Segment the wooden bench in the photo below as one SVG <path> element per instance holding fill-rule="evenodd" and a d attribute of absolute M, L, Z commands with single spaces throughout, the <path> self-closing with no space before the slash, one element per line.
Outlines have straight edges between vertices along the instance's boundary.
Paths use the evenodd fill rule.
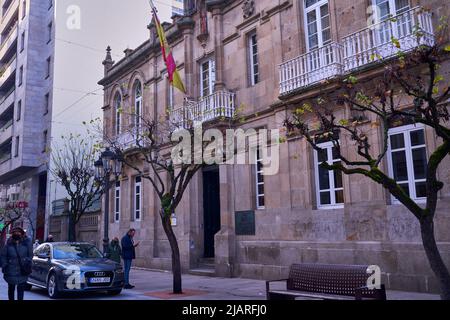
<path fill-rule="evenodd" d="M 386 300 L 386 295 L 385 286 L 381 285 L 380 289 L 369 289 L 367 286 L 367 281 L 370 275 L 367 271 L 368 266 L 360 265 L 340 265 L 318 264 L 293 264 L 290 269 L 289 278 L 280 280 L 266 281 L 266 292 L 268 300 L 294 300 L 299 297 L 326 300 L 361 300 L 365 299 L 378 300 Z M 286 290 L 271 290 L 270 285 L 273 282 L 279 282 L 286 281 Z"/>

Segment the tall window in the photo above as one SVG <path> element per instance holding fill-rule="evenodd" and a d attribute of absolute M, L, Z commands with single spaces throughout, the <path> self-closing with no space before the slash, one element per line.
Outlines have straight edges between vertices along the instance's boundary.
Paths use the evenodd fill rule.
<path fill-rule="evenodd" d="M 392 23 L 382 24 L 378 34 L 377 40 L 381 43 L 386 43 L 391 42 L 392 37 L 398 38 L 405 34 L 407 31 L 411 29 L 410 22 L 411 17 L 409 15 L 396 20 L 395 21 L 396 27 L 392 28 Z M 400 14 L 410 9 L 409 0 L 373 0 L 373 4 L 377 6 L 379 10 L 379 15 L 380 21 L 385 21 L 391 16 L 395 16 Z"/>
<path fill-rule="evenodd" d="M 326 162 L 331 165 L 342 162 L 340 161 L 337 151 L 332 142 L 328 142 L 318 145 L 321 149 L 319 152 L 314 150 L 314 157 L 317 193 L 317 202 L 319 208 L 328 208 L 341 207 L 344 202 L 344 191 L 343 186 L 342 173 L 338 171 L 330 171 L 321 167 L 321 164 Z"/>
<path fill-rule="evenodd" d="M 201 71 L 200 88 L 201 92 L 200 93 L 202 97 L 205 97 L 212 94 L 214 92 L 215 78 L 215 61 L 212 59 L 211 59 L 204 61 L 201 65 Z"/>
<path fill-rule="evenodd" d="M 44 109 L 44 115 L 48 114 L 50 107 L 50 95 L 48 92 L 45 96 Z"/>
<path fill-rule="evenodd" d="M 172 85 L 168 79 L 167 84 L 167 103 L 169 110 L 172 110 L 174 106 L 174 89 Z"/>
<path fill-rule="evenodd" d="M 25 38 L 26 34 L 24 30 L 21 35 L 20 47 L 21 53 L 24 50 L 25 46 Z"/>
<path fill-rule="evenodd" d="M 263 157 L 260 149 L 258 148 L 256 151 L 256 205 L 257 209 L 264 209 L 265 207 L 265 187 L 264 183 L 263 164 Z"/>
<path fill-rule="evenodd" d="M 115 134 L 118 135 L 121 133 L 121 120 L 122 108 L 121 110 L 122 99 L 120 93 L 117 92 L 114 98 L 114 104 L 115 124 Z"/>
<path fill-rule="evenodd" d="M 50 43 L 52 39 L 52 22 L 50 22 L 47 27 L 47 43 Z"/>
<path fill-rule="evenodd" d="M 48 132 L 46 129 L 43 133 L 43 148 L 42 152 L 45 153 L 47 150 L 48 136 Z"/>
<path fill-rule="evenodd" d="M 16 120 L 19 121 L 21 120 L 22 108 L 22 100 L 19 100 L 17 105 Z"/>
<path fill-rule="evenodd" d="M 115 186 L 114 203 L 114 220 L 115 222 L 119 222 L 120 220 L 120 205 L 121 189 L 121 185 L 120 181 L 117 181 Z"/>
<path fill-rule="evenodd" d="M 23 0 L 22 3 L 22 19 L 25 18 L 27 9 L 27 0 Z"/>
<path fill-rule="evenodd" d="M 248 45 L 249 61 L 249 65 L 250 85 L 253 85 L 252 86 L 258 83 L 259 81 L 259 70 L 258 55 L 257 36 L 255 31 L 248 36 Z"/>
<path fill-rule="evenodd" d="M 403 189 L 412 199 L 422 199 L 426 197 L 426 187 L 427 155 L 425 141 L 425 134 L 422 126 L 414 125 L 408 125 L 389 130 L 388 162 L 390 175 Z"/>
<path fill-rule="evenodd" d="M 50 56 L 47 60 L 46 76 L 46 78 L 49 78 L 51 73 L 51 58 Z"/>
<path fill-rule="evenodd" d="M 136 80 L 134 84 L 134 88 L 135 106 L 135 124 L 136 128 L 140 128 L 141 124 L 142 110 L 143 103 L 142 90 L 142 86 L 140 81 Z"/>
<path fill-rule="evenodd" d="M 306 38 L 307 46 L 308 50 L 312 50 L 325 45 L 331 42 L 331 37 L 330 18 L 328 0 L 304 0 L 305 8 L 305 29 L 307 30 L 306 34 L 307 40 Z"/>
<path fill-rule="evenodd" d="M 19 70 L 19 81 L 18 85 L 21 86 L 23 83 L 23 76 L 24 70 L 22 65 Z"/>
<path fill-rule="evenodd" d="M 134 191 L 134 219 L 135 221 L 139 221 L 141 220 L 141 216 L 142 198 L 141 196 L 142 192 L 142 179 L 141 177 L 137 177 L 135 178 Z"/>
<path fill-rule="evenodd" d="M 394 16 L 402 13 L 410 9 L 409 2 L 409 0 L 373 0 L 374 4 L 379 8 L 380 12 L 380 16 L 381 20 L 385 20 L 390 16 Z"/>
<path fill-rule="evenodd" d="M 20 138 L 21 137 L 17 136 L 15 141 L 15 145 L 14 156 L 17 157 L 19 156 L 20 139 Z"/>

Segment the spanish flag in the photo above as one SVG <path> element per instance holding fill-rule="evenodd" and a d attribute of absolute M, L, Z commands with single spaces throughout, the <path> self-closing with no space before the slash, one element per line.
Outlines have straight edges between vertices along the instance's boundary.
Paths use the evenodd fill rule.
<path fill-rule="evenodd" d="M 176 64 L 174 60 L 173 55 L 168 44 L 163 28 L 157 15 L 156 9 L 151 0 L 149 0 L 152 10 L 153 17 L 155 21 L 157 33 L 160 40 L 162 55 L 167 68 L 169 80 L 171 84 L 185 94 L 186 94 L 185 88 L 177 69 Z"/>

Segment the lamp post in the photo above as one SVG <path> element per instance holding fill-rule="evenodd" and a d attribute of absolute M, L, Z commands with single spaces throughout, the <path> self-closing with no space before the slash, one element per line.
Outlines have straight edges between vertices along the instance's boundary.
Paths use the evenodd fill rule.
<path fill-rule="evenodd" d="M 103 252 L 106 253 L 108 249 L 109 241 L 109 190 L 111 185 L 110 180 L 112 173 L 115 177 L 115 180 L 117 180 L 121 173 L 122 169 L 122 164 L 123 162 L 119 155 L 115 153 L 108 148 L 101 154 L 99 159 L 94 163 L 95 169 L 95 177 L 99 183 L 103 183 L 105 192 L 104 215 L 104 231 L 103 248 Z"/>

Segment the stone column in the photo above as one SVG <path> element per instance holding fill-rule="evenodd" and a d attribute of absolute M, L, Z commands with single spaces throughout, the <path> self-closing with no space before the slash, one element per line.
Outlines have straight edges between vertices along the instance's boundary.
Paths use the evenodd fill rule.
<path fill-rule="evenodd" d="M 223 15 L 222 8 L 228 1 L 206 0 L 207 10 L 211 11 L 214 27 L 214 45 L 215 63 L 216 79 L 214 91 L 225 90 L 224 75 L 224 59 L 223 36 Z"/>
<path fill-rule="evenodd" d="M 185 16 L 178 19 L 177 22 L 178 27 L 182 32 L 184 40 L 184 65 L 185 79 L 184 81 L 186 89 L 186 96 L 190 99 L 194 97 L 195 87 L 194 59 L 194 31 L 195 23 L 191 16 Z"/>
<path fill-rule="evenodd" d="M 221 217 L 221 230 L 215 235 L 215 261 L 216 275 L 222 277 L 231 277 L 235 276 L 235 245 L 234 216 L 234 210 L 233 195 L 235 194 L 234 185 L 234 165 L 222 165 L 220 168 L 220 195 Z"/>

